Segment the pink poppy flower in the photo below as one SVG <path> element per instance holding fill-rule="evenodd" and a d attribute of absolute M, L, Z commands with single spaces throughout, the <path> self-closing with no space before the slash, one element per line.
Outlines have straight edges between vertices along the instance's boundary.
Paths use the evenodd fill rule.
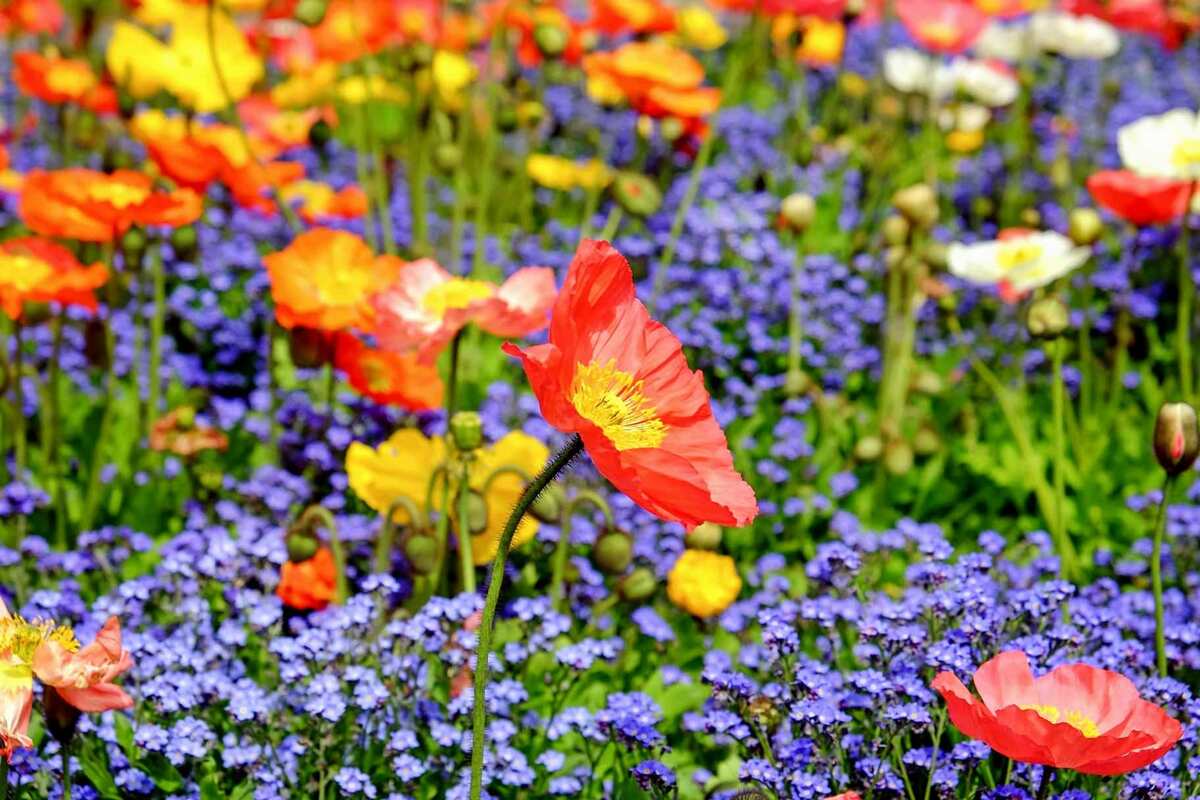
<path fill-rule="evenodd" d="M 896 5 L 897 15 L 910 34 L 926 49 L 940 53 L 959 54 L 969 48 L 982 33 L 988 22 L 988 16 L 976 6 L 961 0 L 899 0 Z"/>
<path fill-rule="evenodd" d="M 4 663 L 0 665 L 0 757 L 11 759 L 12 753 L 17 749 L 33 748 L 33 743 L 27 733 L 33 702 L 32 679 L 24 671 L 18 660 L 10 654 Z"/>
<path fill-rule="evenodd" d="M 394 284 L 375 297 L 376 333 L 381 348 L 397 352 L 417 352 L 421 362 L 430 363 L 464 326 L 473 322 L 488 333 L 505 338 L 522 337 L 546 327 L 550 308 L 556 296 L 553 270 L 545 267 L 527 267 L 520 269 L 499 286 L 487 281 L 453 276 L 431 259 L 422 259 L 403 266 Z"/>
<path fill-rule="evenodd" d="M 55 689 L 62 699 L 80 711 L 92 713 L 128 708 L 133 705 L 133 699 L 112 681 L 132 666 L 132 659 L 128 651 L 122 648 L 119 620 L 115 616 L 108 619 L 93 643 L 73 653 L 55 640 L 46 640 L 35 651 L 32 661 L 33 671 L 42 683 Z"/>

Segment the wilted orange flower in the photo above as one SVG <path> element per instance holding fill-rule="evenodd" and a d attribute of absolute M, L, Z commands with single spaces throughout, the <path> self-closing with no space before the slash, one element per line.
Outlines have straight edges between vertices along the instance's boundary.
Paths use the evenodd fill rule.
<path fill-rule="evenodd" d="M 117 94 L 112 86 L 103 84 L 85 60 L 47 57 L 31 51 L 23 51 L 13 54 L 13 80 L 24 94 L 54 105 L 73 103 L 99 114 L 117 112 Z"/>
<path fill-rule="evenodd" d="M 196 424 L 194 408 L 182 406 L 169 412 L 154 422 L 150 432 L 149 442 L 151 449 L 161 452 L 169 452 L 184 457 L 189 457 L 206 450 L 224 451 L 228 446 L 228 439 L 225 434 L 215 428 Z"/>
<path fill-rule="evenodd" d="M 21 190 L 19 213 L 24 223 L 39 234 L 82 241 L 109 242 L 120 236 L 133 224 L 179 226 L 189 224 L 198 219 L 202 211 L 202 202 L 197 194 L 187 189 L 166 192 L 155 190 L 150 176 L 122 169 L 109 174 L 82 168 L 70 168 L 53 171 L 33 171 L 27 175 Z"/>
<path fill-rule="evenodd" d="M 108 274 L 106 266 L 99 263 L 88 266 L 81 265 L 68 249 L 56 243 L 33 237 L 23 237 L 0 244 L 0 307 L 11 319 L 19 319 L 24 302 L 55 302 L 65 305 L 81 306 L 94 311 L 97 305 L 93 290 L 107 282 Z"/>
<path fill-rule="evenodd" d="M 405 263 L 391 255 L 376 256 L 361 238 L 351 233 L 324 228 L 316 228 L 300 235 L 286 249 L 264 256 L 276 305 L 276 319 L 286 328 L 302 326 L 331 332 L 353 327 L 368 333 L 374 329 L 374 312 L 371 301 L 375 294 L 392 285 Z"/>
<path fill-rule="evenodd" d="M 312 558 L 299 563 L 288 561 L 283 564 L 279 583 L 276 588 L 276 595 L 289 607 L 299 610 L 320 610 L 329 605 L 336 596 L 336 565 L 331 551 L 326 547 L 321 547 Z"/>
<path fill-rule="evenodd" d="M 351 219 L 363 216 L 367 209 L 367 196 L 358 186 L 349 186 L 336 191 L 329 184 L 307 180 L 298 180 L 284 186 L 281 191 L 284 201 L 290 204 L 300 201 L 299 212 L 302 218 L 309 223 L 332 218 Z"/>
<path fill-rule="evenodd" d="M 352 334 L 341 334 L 338 338 L 335 353 L 335 366 L 346 374 L 350 384 L 357 392 L 381 404 L 392 405 L 415 411 L 436 409 L 442 407 L 444 396 L 444 386 L 436 367 L 421 363 L 414 354 L 401 354 L 370 348 Z"/>
<path fill-rule="evenodd" d="M 703 132 L 703 120 L 719 108 L 721 96 L 718 89 L 703 86 L 704 70 L 700 62 L 685 51 L 664 42 L 629 42 L 614 51 L 590 54 L 584 58 L 584 69 L 588 76 L 588 92 L 600 98 L 623 96 L 635 110 L 653 117 L 676 117 L 688 124 L 689 132 L 699 134 Z"/>

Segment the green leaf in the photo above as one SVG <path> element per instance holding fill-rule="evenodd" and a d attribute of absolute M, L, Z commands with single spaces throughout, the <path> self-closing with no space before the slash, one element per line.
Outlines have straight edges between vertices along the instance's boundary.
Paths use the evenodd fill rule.
<path fill-rule="evenodd" d="M 78 752 L 78 759 L 81 769 L 88 780 L 101 796 L 107 800 L 121 800 L 122 796 L 112 776 L 107 757 L 102 745 L 90 739 Z"/>
<path fill-rule="evenodd" d="M 137 767 L 148 775 L 158 788 L 167 793 L 173 793 L 182 787 L 184 782 L 182 777 L 176 768 L 161 754 L 153 753 L 146 755 L 137 762 Z"/>
<path fill-rule="evenodd" d="M 114 714 L 113 716 L 117 742 L 128 759 L 134 763 L 137 759 L 137 755 L 132 724 L 129 718 L 122 714 Z"/>

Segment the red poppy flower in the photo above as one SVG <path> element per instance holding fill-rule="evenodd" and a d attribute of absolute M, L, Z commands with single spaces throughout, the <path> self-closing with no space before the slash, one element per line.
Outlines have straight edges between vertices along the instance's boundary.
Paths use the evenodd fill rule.
<path fill-rule="evenodd" d="M 974 685 L 980 697 L 973 696 L 952 672 L 940 672 L 931 685 L 946 701 L 951 721 L 963 734 L 982 741 L 1011 759 L 1096 775 L 1118 775 L 1145 767 L 1163 756 L 1182 736 L 1182 725 L 1157 706 L 1142 699 L 1132 681 L 1117 673 L 1082 664 L 1063 665 L 1036 679 L 1032 674 L 1025 653 L 1007 650 L 982 665 L 974 674 Z"/>
<path fill-rule="evenodd" d="M 283 564 L 279 583 L 276 588 L 276 595 L 289 607 L 300 610 L 320 610 L 329 605 L 337 595 L 336 565 L 332 553 L 327 547 L 321 547 L 312 558 L 299 563 L 288 561 Z"/>
<path fill-rule="evenodd" d="M 1099 205 L 1134 225 L 1143 226 L 1169 223 L 1180 219 L 1186 211 L 1191 189 L 1189 182 L 1156 177 L 1145 177 L 1128 170 L 1108 170 L 1095 173 L 1087 179 L 1087 187 L 1092 196 Z"/>
<path fill-rule="evenodd" d="M 1110 0 L 1104 3 L 1097 0 L 1066 0 L 1061 9 L 1074 14 L 1093 16 L 1108 22 L 1118 28 L 1129 32 L 1145 34 L 1157 38 L 1166 48 L 1174 50 L 1180 46 L 1183 36 L 1182 26 L 1171 15 L 1166 3 L 1159 0 Z"/>
<path fill-rule="evenodd" d="M 955 54 L 961 53 L 973 44 L 983 31 L 988 22 L 988 17 L 975 5 L 959 0 L 897 0 L 896 13 L 907 30 L 923 47 L 936 52 Z"/>
<path fill-rule="evenodd" d="M 350 385 L 361 394 L 381 404 L 392 405 L 415 411 L 436 409 L 442 406 L 444 398 L 444 386 L 436 367 L 421 363 L 415 354 L 401 354 L 370 348 L 352 334 L 341 334 L 337 340 L 334 363 L 336 367 L 346 373 Z"/>
<path fill-rule="evenodd" d="M 57 0 L 9 0 L 0 6 L 0 33 L 9 34 L 15 30 L 27 33 L 53 35 L 58 33 L 63 26 L 65 19 L 64 11 Z"/>
<path fill-rule="evenodd" d="M 20 318 L 23 304 L 28 301 L 37 302 L 57 302 L 64 305 L 75 305 L 94 311 L 98 305 L 92 291 L 106 282 L 109 274 L 105 265 L 98 263 L 88 266 L 81 265 L 68 249 L 54 242 L 32 237 L 24 237 L 5 242 L 0 247 L 0 308 L 12 319 Z"/>
<path fill-rule="evenodd" d="M 631 33 L 639 34 L 672 32 L 675 28 L 676 22 L 674 10 L 659 0 L 597 0 L 593 3 L 594 15 L 591 24 L 595 30 L 613 36 Z"/>
<path fill-rule="evenodd" d="M 552 313 L 549 342 L 523 350 L 507 342 L 504 351 L 520 358 L 546 420 L 561 431 L 580 435 L 597 468 L 619 489 L 644 508 L 666 520 L 679 521 L 690 529 L 704 522 L 741 526 L 749 523 L 758 514 L 753 489 L 736 473 L 723 432 L 714 419 L 701 373 L 690 371 L 679 340 L 664 326 L 653 320 L 637 298 L 628 261 L 608 243 L 586 240 L 578 248 Z"/>
<path fill-rule="evenodd" d="M 713 0 L 713 5 L 727 10 L 750 14 L 760 14 L 770 17 L 780 16 L 786 14 L 798 17 L 816 16 L 826 20 L 840 19 L 844 15 L 847 4 L 846 0 Z"/>
<path fill-rule="evenodd" d="M 99 114 L 115 113 L 118 105 L 116 90 L 111 86 L 102 83 L 85 60 L 47 57 L 31 51 L 23 51 L 13 54 L 13 80 L 24 94 L 54 105 L 73 103 Z"/>
<path fill-rule="evenodd" d="M 165 192 L 155 190 L 148 175 L 123 169 L 109 174 L 81 168 L 68 168 L 49 172 L 33 171 L 27 175 L 22 187 L 19 210 L 22 220 L 34 231 L 43 235 L 84 241 L 109 242 L 120 236 L 133 224 L 178 226 L 193 223 L 202 213 L 202 202 L 198 195 L 187 189 Z"/>

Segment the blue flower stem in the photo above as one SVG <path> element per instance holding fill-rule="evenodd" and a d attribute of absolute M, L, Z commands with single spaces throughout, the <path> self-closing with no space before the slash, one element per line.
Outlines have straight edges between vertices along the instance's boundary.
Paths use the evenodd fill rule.
<path fill-rule="evenodd" d="M 1167 662 L 1166 658 L 1162 571 L 1162 552 L 1166 526 L 1166 512 L 1170 493 L 1174 485 L 1176 476 L 1168 474 L 1165 479 L 1162 491 L 1162 497 L 1157 510 L 1151 558 L 1151 577 L 1154 602 L 1156 664 L 1160 677 L 1167 677 Z"/>
<path fill-rule="evenodd" d="M 504 569 L 509 549 L 518 524 L 537 498 L 583 449 L 583 442 L 577 434 L 559 452 L 554 455 L 540 473 L 527 486 L 517 502 L 501 534 L 490 574 L 489 584 L 479 629 L 474 682 L 473 723 L 473 743 L 471 757 L 470 800 L 481 800 L 486 722 L 486 691 L 489 667 L 488 661 L 492 640 L 494 621 L 504 577 Z"/>

